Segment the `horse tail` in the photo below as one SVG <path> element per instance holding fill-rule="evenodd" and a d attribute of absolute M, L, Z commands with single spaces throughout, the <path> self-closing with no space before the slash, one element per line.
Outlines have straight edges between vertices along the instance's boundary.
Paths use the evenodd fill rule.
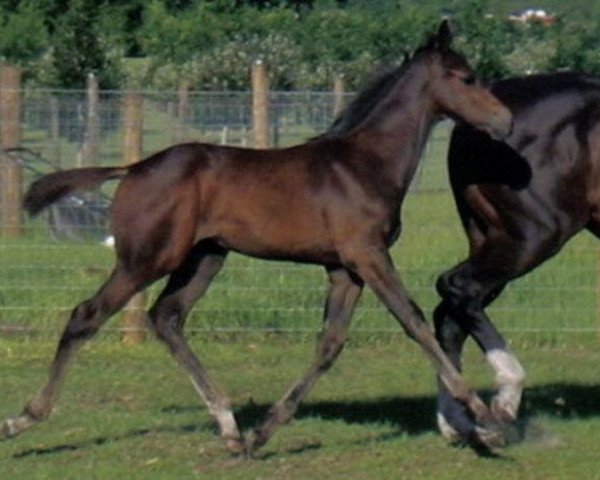
<path fill-rule="evenodd" d="M 37 214 L 45 208 L 75 191 L 90 189 L 100 185 L 110 179 L 114 179 L 122 177 L 126 175 L 128 171 L 128 167 L 89 167 L 91 168 L 70 169 L 49 174 L 44 176 L 32 183 L 24 197 L 23 206 L 28 213 L 33 216 Z"/>

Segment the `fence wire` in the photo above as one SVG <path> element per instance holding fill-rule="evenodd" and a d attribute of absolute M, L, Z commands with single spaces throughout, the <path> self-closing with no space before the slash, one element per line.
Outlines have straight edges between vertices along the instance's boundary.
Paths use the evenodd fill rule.
<path fill-rule="evenodd" d="M 24 234 L 18 238 L 0 238 L 0 332 L 35 332 L 56 336 L 73 307 L 94 293 L 110 272 L 114 259 L 106 215 L 115 185 L 110 183 L 102 190 L 67 200 L 34 219 L 24 218 Z M 233 255 L 204 298 L 195 307 L 187 324 L 191 331 L 317 331 L 320 327 L 327 278 L 321 268 L 290 263 L 270 262 Z M 23 166 L 23 186 L 44 174 L 59 169 L 96 165 L 123 164 L 123 92 L 101 92 L 93 106 L 86 91 L 23 91 L 22 149 L 2 154 L 2 162 L 17 161 Z M 434 287 L 437 276 L 466 256 L 467 244 L 456 214 L 446 175 L 445 156 L 451 123 L 444 122 L 434 131 L 403 211 L 404 233 L 392 253 L 406 285 L 429 317 L 438 300 Z M 528 333 L 578 333 L 596 335 L 598 331 L 598 252 L 594 240 L 584 234 L 574 239 L 562 253 L 531 274 L 511 284 L 489 311 L 501 330 Z M 196 141 L 252 147 L 252 100 L 250 92 L 188 92 L 184 102 L 178 93 L 143 92 L 143 152 L 145 156 L 179 142 Z M 272 146 L 286 146 L 302 142 L 326 129 L 333 120 L 335 96 L 327 92 L 272 92 L 270 98 L 270 129 Z M 399 328 L 370 292 L 365 292 L 354 319 L 354 330 L 369 332 L 393 332 Z M 148 303 L 159 293 L 162 282 L 150 288 Z M 123 326 L 118 318 L 110 323 L 108 329 L 117 330 Z"/>

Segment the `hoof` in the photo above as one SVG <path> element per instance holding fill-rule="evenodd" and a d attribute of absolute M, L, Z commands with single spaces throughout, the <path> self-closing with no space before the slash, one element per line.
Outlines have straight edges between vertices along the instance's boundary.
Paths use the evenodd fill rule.
<path fill-rule="evenodd" d="M 255 434 L 251 434 L 246 437 L 244 448 L 244 454 L 247 459 L 254 459 L 255 453 L 260 447 L 257 442 Z"/>
<path fill-rule="evenodd" d="M 503 425 L 508 425 L 514 423 L 516 419 L 516 409 L 511 407 L 513 406 L 497 399 L 493 399 L 491 406 L 492 413 L 497 422 Z"/>
<path fill-rule="evenodd" d="M 225 438 L 225 444 L 227 449 L 231 454 L 233 456 L 237 457 L 242 456 L 246 456 L 246 444 L 243 438 L 239 437 L 232 438 Z"/>
<path fill-rule="evenodd" d="M 475 428 L 474 435 L 476 442 L 490 449 L 500 448 L 506 446 L 506 438 L 503 430 L 496 428 L 484 428 L 479 426 Z"/>
<path fill-rule="evenodd" d="M 24 422 L 21 421 L 21 417 L 10 417 L 6 418 L 2 424 L 2 427 L 0 431 L 0 440 L 7 440 L 16 437 L 23 429 L 20 424 Z"/>
<path fill-rule="evenodd" d="M 459 432 L 447 421 L 445 417 L 442 413 L 438 411 L 437 414 L 437 421 L 438 429 L 442 435 L 449 443 L 453 444 L 457 444 L 461 442 L 462 438 Z"/>
<path fill-rule="evenodd" d="M 12 438 L 10 425 L 9 420 L 11 419 L 7 419 L 3 422 L 1 430 L 0 431 L 0 440 L 6 440 Z"/>
<path fill-rule="evenodd" d="M 260 435 L 260 432 L 254 431 L 246 437 L 245 446 L 245 454 L 246 458 L 251 459 L 256 458 L 256 451 L 266 444 L 268 439 L 266 439 Z"/>

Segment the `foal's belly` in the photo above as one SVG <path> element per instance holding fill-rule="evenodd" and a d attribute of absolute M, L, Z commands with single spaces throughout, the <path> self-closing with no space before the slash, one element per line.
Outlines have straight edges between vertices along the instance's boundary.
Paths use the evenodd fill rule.
<path fill-rule="evenodd" d="M 292 218 L 285 222 L 272 220 L 266 218 L 261 220 L 229 219 L 220 223 L 211 236 L 223 247 L 241 253 L 259 258 L 285 260 L 292 260 L 300 262 L 324 264 L 329 263 L 336 263 L 340 260 L 329 233 L 322 225 L 308 222 L 296 221 Z"/>

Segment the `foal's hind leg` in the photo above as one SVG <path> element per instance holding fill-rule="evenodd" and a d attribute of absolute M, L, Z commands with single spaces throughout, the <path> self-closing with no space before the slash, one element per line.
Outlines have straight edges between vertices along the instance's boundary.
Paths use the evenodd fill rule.
<path fill-rule="evenodd" d="M 187 343 L 183 335 L 185 319 L 194 303 L 207 289 L 211 281 L 221 269 L 226 255 L 225 251 L 210 243 L 201 243 L 195 247 L 185 260 L 180 268 L 171 274 L 167 285 L 149 313 L 150 317 L 158 338 L 166 344 L 174 358 L 187 372 L 193 384 L 218 424 L 221 436 L 232 453 L 242 453 L 244 449 L 244 442 L 231 409 L 230 401 L 209 378 L 207 373 Z"/>
<path fill-rule="evenodd" d="M 271 407 L 264 422 L 255 429 L 253 438 L 248 441 L 248 454 L 252 454 L 254 450 L 265 444 L 272 436 L 278 427 L 291 419 L 299 404 L 303 400 L 319 377 L 330 368 L 341 351 L 346 341 L 350 318 L 362 290 L 362 281 L 343 269 L 329 270 L 330 287 L 326 304 L 324 326 L 317 349 L 316 358 L 309 369 L 287 392 L 282 398 Z"/>
<path fill-rule="evenodd" d="M 57 351 L 50 369 L 49 378 L 46 384 L 35 397 L 28 402 L 20 416 L 5 419 L 0 434 L 0 438 L 7 438 L 15 436 L 49 416 L 59 393 L 62 382 L 65 376 L 68 364 L 73 354 L 82 343 L 93 336 L 109 317 L 123 307 L 142 284 L 137 282 L 121 268 L 117 267 L 113 272 L 110 278 L 92 298 L 79 304 L 74 310 L 59 342 Z"/>

